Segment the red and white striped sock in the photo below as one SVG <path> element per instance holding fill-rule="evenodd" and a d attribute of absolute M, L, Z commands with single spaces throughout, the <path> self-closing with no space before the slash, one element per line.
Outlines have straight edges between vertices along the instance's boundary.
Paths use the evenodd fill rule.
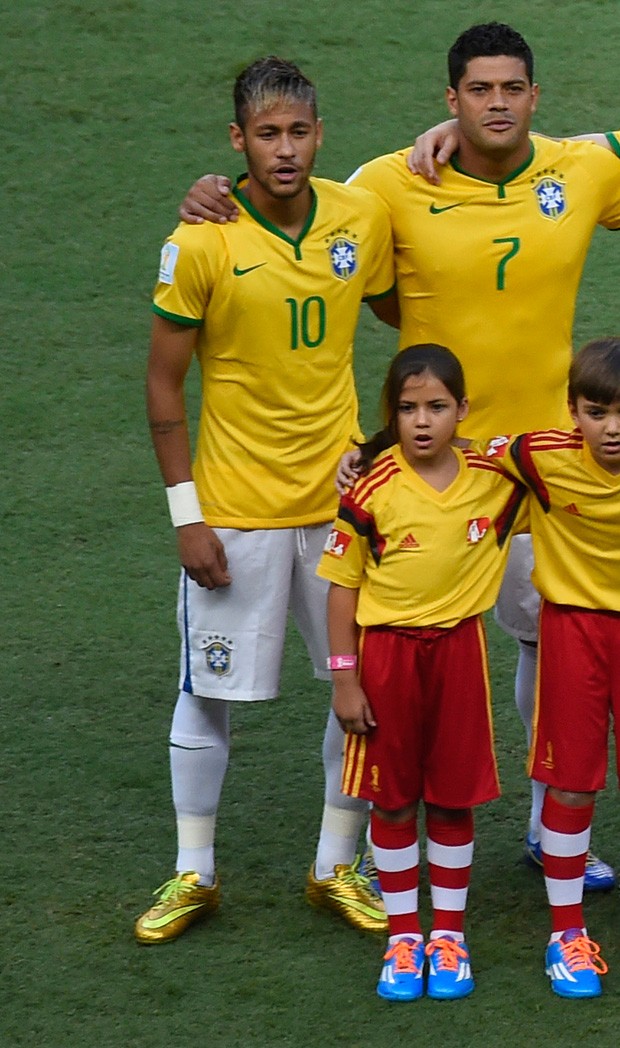
<path fill-rule="evenodd" d="M 547 789 L 542 812 L 541 841 L 546 889 L 551 912 L 552 932 L 550 941 L 557 941 L 565 931 L 571 928 L 585 929 L 583 909 L 583 892 L 586 862 L 590 842 L 591 826 L 594 810 L 594 802 L 582 807 L 571 807 L 555 799 Z"/>
<path fill-rule="evenodd" d="M 418 913 L 419 851 L 416 819 L 401 823 L 386 822 L 373 810 L 371 814 L 370 826 L 373 854 L 388 920 L 390 944 L 404 937 L 419 940 L 423 939 Z"/>
<path fill-rule="evenodd" d="M 455 819 L 438 818 L 432 811 L 426 815 L 428 865 L 433 911 L 433 926 L 430 937 L 432 941 L 448 934 L 457 941 L 463 941 L 465 912 L 473 858 L 474 838 L 474 823 L 471 809 L 455 813 Z"/>

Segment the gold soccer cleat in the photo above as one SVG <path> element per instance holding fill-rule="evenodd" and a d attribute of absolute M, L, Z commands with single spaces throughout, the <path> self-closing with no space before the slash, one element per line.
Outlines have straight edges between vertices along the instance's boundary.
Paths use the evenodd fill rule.
<path fill-rule="evenodd" d="M 157 889 L 153 894 L 158 897 L 157 902 L 135 922 L 134 932 L 136 939 L 142 944 L 157 944 L 171 941 L 179 936 L 192 924 L 202 919 L 217 909 L 220 901 L 220 888 L 217 876 L 213 887 L 208 887 L 198 884 L 199 875 L 191 870 L 176 875 Z"/>
<path fill-rule="evenodd" d="M 338 914 L 351 925 L 359 930 L 374 932 L 385 934 L 388 929 L 388 922 L 382 898 L 373 888 L 369 878 L 358 873 L 359 856 L 352 865 L 336 865 L 334 876 L 323 880 L 316 880 L 314 864 L 310 869 L 307 880 L 306 891 L 306 899 L 312 906 L 330 910 Z"/>

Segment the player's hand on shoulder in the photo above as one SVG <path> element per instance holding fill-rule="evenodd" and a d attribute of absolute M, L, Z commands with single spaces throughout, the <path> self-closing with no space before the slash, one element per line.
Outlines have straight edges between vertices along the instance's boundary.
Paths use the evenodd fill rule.
<path fill-rule="evenodd" d="M 416 138 L 414 145 L 407 157 L 407 164 L 412 173 L 421 175 L 430 184 L 439 185 L 441 180 L 436 166 L 444 166 L 458 147 L 458 121 L 454 119 L 449 119 L 436 125 Z"/>
<path fill-rule="evenodd" d="M 340 496 L 344 495 L 348 489 L 355 484 L 361 474 L 361 456 L 359 450 L 355 449 L 344 453 L 341 458 L 338 466 L 335 481 L 336 490 Z"/>
<path fill-rule="evenodd" d="M 234 222 L 238 220 L 239 214 L 238 208 L 234 200 L 230 195 L 231 187 L 231 181 L 225 176 L 209 174 L 203 176 L 192 185 L 179 209 L 180 218 L 188 224 L 201 224 L 204 220 L 222 224 L 230 221 Z"/>
<path fill-rule="evenodd" d="M 335 671 L 335 676 L 332 703 L 336 717 L 344 731 L 359 734 L 367 734 L 376 724 L 369 702 L 355 675 L 354 671 L 340 671 Z"/>
<path fill-rule="evenodd" d="M 205 524 L 197 523 L 176 528 L 180 562 L 190 577 L 199 585 L 210 590 L 230 585 L 232 579 L 228 569 L 226 553 L 223 544 L 213 530 Z"/>

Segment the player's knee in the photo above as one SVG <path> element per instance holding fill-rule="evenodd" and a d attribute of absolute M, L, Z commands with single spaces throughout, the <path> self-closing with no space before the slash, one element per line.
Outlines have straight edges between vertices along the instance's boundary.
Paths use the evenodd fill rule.
<path fill-rule="evenodd" d="M 175 709 L 169 740 L 171 746 L 186 749 L 227 749 L 229 741 L 229 703 L 223 700 L 212 699 L 180 692 Z"/>
<path fill-rule="evenodd" d="M 373 807 L 373 817 L 376 817 L 387 823 L 394 824 L 401 824 L 416 818 L 417 812 L 417 804 L 411 804 L 396 810 L 391 810 L 383 809 L 374 804 Z"/>

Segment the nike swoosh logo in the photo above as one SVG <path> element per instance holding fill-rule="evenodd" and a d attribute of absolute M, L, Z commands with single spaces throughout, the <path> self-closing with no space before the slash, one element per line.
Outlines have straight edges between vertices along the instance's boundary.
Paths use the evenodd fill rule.
<path fill-rule="evenodd" d="M 141 924 L 148 929 L 155 929 L 164 927 L 172 921 L 188 913 L 200 908 L 203 904 L 198 904 L 188 905 L 184 907 L 180 907 L 159 918 L 154 919 L 144 918 Z"/>
<path fill-rule="evenodd" d="M 330 898 L 345 904 L 347 908 L 360 912 L 371 918 L 383 920 L 385 919 L 385 912 L 368 906 L 354 899 L 343 899 L 337 894 L 331 894 Z"/>
<path fill-rule="evenodd" d="M 462 206 L 463 202 L 458 203 L 442 207 L 437 207 L 434 203 L 430 205 L 429 210 L 431 214 L 439 214 L 457 207 Z"/>
<path fill-rule="evenodd" d="M 267 264 L 268 263 L 264 262 L 245 268 L 239 268 L 236 264 L 234 267 L 233 272 L 235 276 L 242 276 L 246 274 Z"/>

